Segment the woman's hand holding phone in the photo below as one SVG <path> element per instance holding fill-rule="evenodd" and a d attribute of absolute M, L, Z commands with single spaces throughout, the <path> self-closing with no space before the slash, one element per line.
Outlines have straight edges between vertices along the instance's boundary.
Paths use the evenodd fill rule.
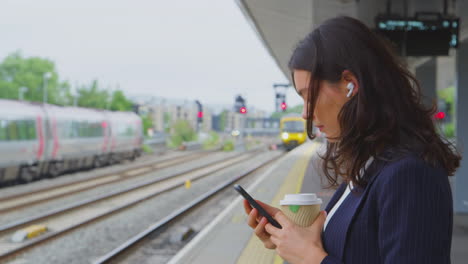
<path fill-rule="evenodd" d="M 283 228 L 279 229 L 268 223 L 267 219 L 259 214 L 257 210 L 251 206 L 247 200 L 244 200 L 243 203 L 245 211 L 248 215 L 248 225 L 253 228 L 256 235 L 263 243 L 266 248 L 271 249 L 275 249 L 280 256 L 289 263 L 321 263 L 327 255 L 323 247 L 321 236 L 326 216 L 326 212 L 321 212 L 311 227 L 302 227 L 295 224 L 291 221 L 282 213 L 280 209 L 270 206 L 257 200 L 254 200 L 263 207 L 267 213 L 274 217 Z"/>
<path fill-rule="evenodd" d="M 276 248 L 275 244 L 271 241 L 270 236 L 265 230 L 265 225 L 269 222 L 266 218 L 260 215 L 257 209 L 251 207 L 248 201 L 244 199 L 243 203 L 245 211 L 248 215 L 248 219 L 247 222 L 250 227 L 254 229 L 254 232 L 264 244 L 265 247 L 269 249 L 274 249 Z M 280 210 L 277 208 L 268 205 L 258 200 L 254 200 L 257 202 L 272 216 L 276 214 Z"/>

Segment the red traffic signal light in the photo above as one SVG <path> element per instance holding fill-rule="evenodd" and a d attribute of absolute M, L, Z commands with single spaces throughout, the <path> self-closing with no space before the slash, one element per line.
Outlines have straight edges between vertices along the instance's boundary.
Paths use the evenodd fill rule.
<path fill-rule="evenodd" d="M 284 102 L 282 102 L 281 104 L 281 108 L 284 112 L 287 108 L 287 104 Z"/>
<path fill-rule="evenodd" d="M 246 114 L 247 112 L 247 111 L 246 107 L 241 107 L 239 111 L 241 114 Z"/>
<path fill-rule="evenodd" d="M 197 117 L 199 118 L 203 118 L 203 112 L 201 111 L 199 111 Z"/>
<path fill-rule="evenodd" d="M 435 114 L 435 119 L 441 120 L 445 118 L 446 114 L 443 112 L 439 112 Z"/>

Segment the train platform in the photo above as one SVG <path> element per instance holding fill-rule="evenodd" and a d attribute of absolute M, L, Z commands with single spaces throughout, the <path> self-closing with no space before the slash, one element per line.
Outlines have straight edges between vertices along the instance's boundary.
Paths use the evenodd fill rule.
<path fill-rule="evenodd" d="M 265 249 L 260 241 L 253 233 L 246 223 L 247 216 L 244 211 L 242 203 L 243 198 L 239 196 L 180 251 L 170 260 L 168 264 L 183 264 L 187 263 L 200 264 L 214 263 L 251 264 L 275 264 L 286 263 L 272 250 Z M 318 142 L 307 142 L 293 150 L 283 157 L 250 186 L 244 186 L 253 197 L 274 206 L 279 207 L 279 202 L 286 193 L 311 192 L 317 193 L 323 201 L 322 209 L 326 206 L 334 192 L 323 188 L 323 183 L 316 172 L 318 159 L 317 152 L 324 146 Z M 452 264 L 464 263 L 468 257 L 468 215 L 455 215 L 452 248 Z"/>
<path fill-rule="evenodd" d="M 283 263 L 273 250 L 265 249 L 260 241 L 255 237 L 246 223 L 247 218 L 242 205 L 242 197 L 239 196 L 221 213 L 176 255 L 169 263 L 173 264 L 180 263 Z M 321 187 L 320 178 L 304 177 L 304 175 L 312 175 L 313 166 L 309 166 L 321 144 L 316 142 L 310 142 L 296 148 L 283 157 L 250 186 L 244 186 L 254 198 L 278 206 L 280 201 L 286 193 L 309 192 L 316 192 L 322 198 L 325 206 L 334 191 L 324 191 Z"/>

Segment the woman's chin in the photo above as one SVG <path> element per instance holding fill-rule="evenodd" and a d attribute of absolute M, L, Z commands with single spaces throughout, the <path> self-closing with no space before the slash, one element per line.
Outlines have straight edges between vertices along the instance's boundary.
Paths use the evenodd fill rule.
<path fill-rule="evenodd" d="M 331 143 L 335 143 L 339 141 L 334 137 L 332 136 L 327 136 L 326 133 L 323 133 L 324 136 L 327 141 Z"/>

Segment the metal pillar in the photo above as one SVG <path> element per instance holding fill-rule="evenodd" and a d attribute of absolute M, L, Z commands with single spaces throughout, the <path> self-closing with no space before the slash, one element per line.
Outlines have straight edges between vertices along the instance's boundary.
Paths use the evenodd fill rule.
<path fill-rule="evenodd" d="M 436 58 L 432 58 L 424 63 L 420 65 L 416 68 L 416 76 L 420 83 L 421 84 L 422 92 L 424 99 L 423 101 L 426 106 L 432 106 L 434 99 L 437 99 L 436 88 L 437 81 L 436 76 L 437 76 L 436 65 Z"/>
<path fill-rule="evenodd" d="M 468 75 L 466 74 L 468 71 L 468 41 L 460 43 L 457 53 L 457 59 L 456 77 L 457 81 L 456 106 L 456 131 L 457 147 L 462 153 L 464 157 L 461 161 L 461 166 L 457 171 L 455 176 L 454 204 L 456 213 L 468 213 L 468 159 L 466 149 L 467 144 L 468 146 L 468 122 L 466 122 L 466 115 L 463 113 L 468 113 Z"/>

